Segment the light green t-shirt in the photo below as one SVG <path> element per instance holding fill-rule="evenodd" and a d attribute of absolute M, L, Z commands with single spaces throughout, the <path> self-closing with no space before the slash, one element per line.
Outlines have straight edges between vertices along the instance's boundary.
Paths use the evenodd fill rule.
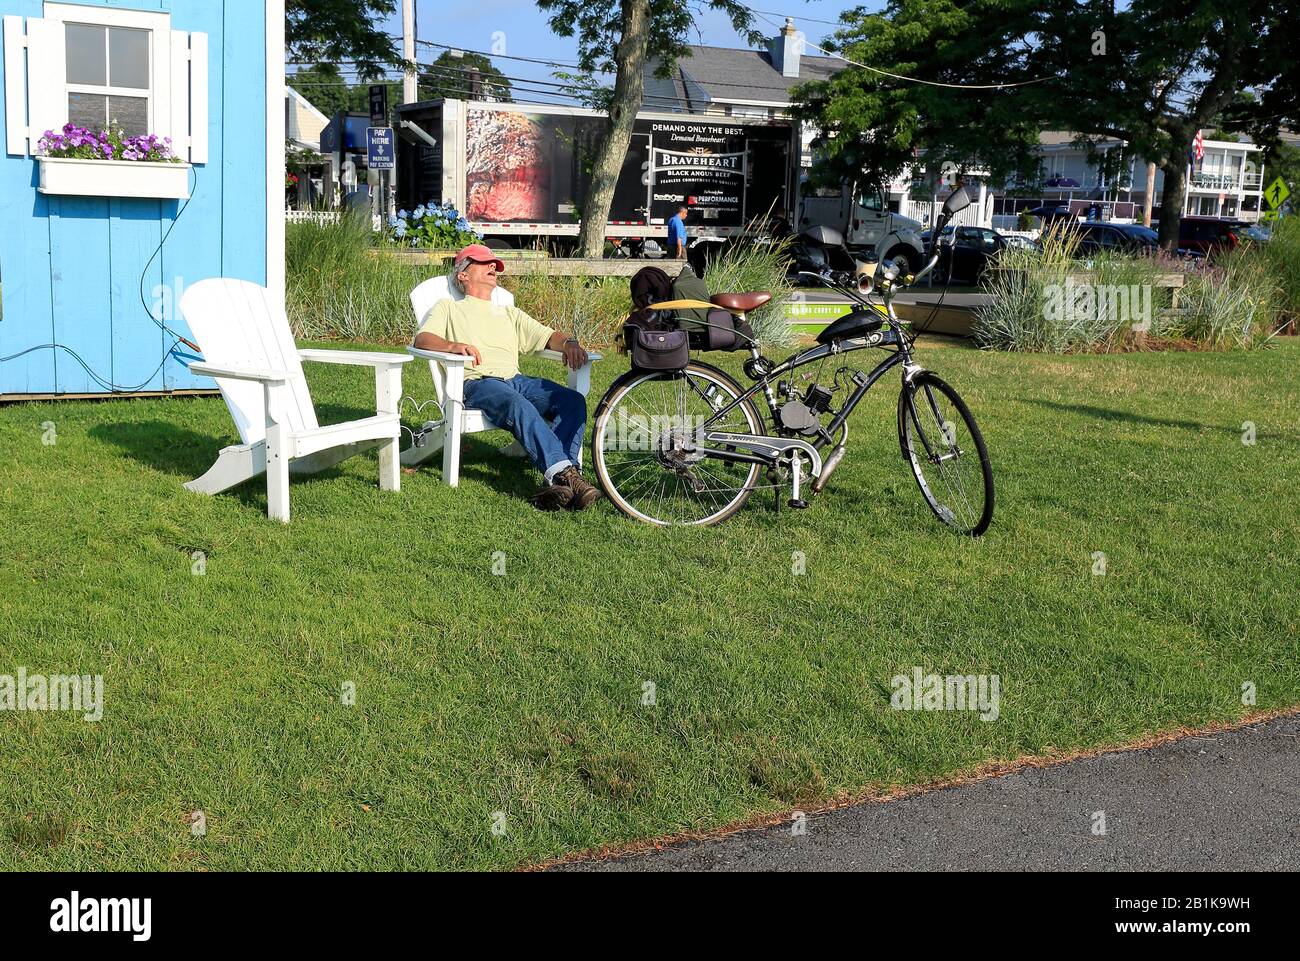
<path fill-rule="evenodd" d="M 466 368 L 466 379 L 474 379 L 489 376 L 509 379 L 519 373 L 518 359 L 521 353 L 531 353 L 545 348 L 554 331 L 514 306 L 501 306 L 480 298 L 467 296 L 460 300 L 445 299 L 438 301 L 426 316 L 419 333 L 431 333 L 448 340 L 468 344 L 477 348 L 482 358 L 482 365 L 469 364 Z"/>

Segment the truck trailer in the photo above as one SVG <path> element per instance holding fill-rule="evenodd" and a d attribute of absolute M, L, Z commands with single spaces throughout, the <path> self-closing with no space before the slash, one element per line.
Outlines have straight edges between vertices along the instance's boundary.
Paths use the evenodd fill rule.
<path fill-rule="evenodd" d="M 402 140 L 397 159 L 397 204 L 405 208 L 448 200 L 493 247 L 529 247 L 536 240 L 554 240 L 570 246 L 579 234 L 581 208 L 590 183 L 590 164 L 605 115 L 595 110 L 561 106 L 441 99 L 397 106 L 397 130 Z M 649 112 L 637 113 L 628 152 L 616 185 L 605 235 L 611 238 L 666 238 L 668 222 L 680 204 L 688 206 L 687 233 L 693 238 L 728 238 L 739 234 L 752 219 L 770 217 L 790 222 L 796 198 L 797 129 L 788 121 Z"/>

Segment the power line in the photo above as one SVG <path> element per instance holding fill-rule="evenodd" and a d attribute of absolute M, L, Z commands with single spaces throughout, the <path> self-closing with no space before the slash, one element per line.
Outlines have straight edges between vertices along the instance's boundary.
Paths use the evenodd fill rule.
<path fill-rule="evenodd" d="M 490 96 L 493 87 L 501 89 L 504 81 L 512 95 L 515 90 L 536 95 L 569 99 L 579 103 L 586 103 L 577 85 L 550 80 L 531 79 L 492 73 L 480 73 L 480 92 Z M 474 73 L 473 69 L 434 63 L 421 66 L 419 73 L 422 78 L 445 85 L 448 79 L 466 81 L 458 87 L 452 88 L 471 95 L 475 92 L 468 82 L 468 75 Z M 674 106 L 694 107 L 694 102 L 685 98 L 660 94 L 643 94 L 643 106 L 673 112 Z M 311 81 L 293 82 L 294 75 L 289 75 L 290 85 L 296 87 L 358 87 L 366 84 L 360 79 L 343 77 L 340 81 Z M 401 78 L 380 78 L 377 82 L 396 84 L 401 82 Z M 340 62 L 329 64 L 340 67 Z M 548 87 L 556 89 L 537 89 Z"/>
<path fill-rule="evenodd" d="M 505 54 L 487 53 L 435 42 L 416 39 L 417 45 L 430 46 L 450 50 L 460 50 L 466 53 L 472 53 L 488 57 L 496 57 L 551 66 L 563 67 L 569 69 L 582 69 L 581 65 L 542 59 L 517 56 Z"/>
<path fill-rule="evenodd" d="M 558 88 L 557 95 L 574 96 L 581 100 L 581 95 L 575 95 L 567 92 L 581 89 L 576 84 L 508 76 L 503 74 L 488 74 L 480 73 L 481 85 L 501 85 L 500 81 L 508 81 L 512 91 L 516 84 L 528 84 Z M 432 71 L 450 72 L 454 71 L 458 74 L 471 74 L 475 72 L 472 68 L 457 68 L 444 65 L 432 64 L 424 74 L 432 77 Z M 674 96 L 655 94 L 645 94 L 642 99 L 669 103 L 690 104 L 689 100 Z M 521 88 L 529 92 L 549 94 L 553 91 Z M 453 79 L 465 79 L 460 76 Z"/>
<path fill-rule="evenodd" d="M 508 103 L 514 103 L 526 105 L 571 107 L 582 106 L 577 103 L 558 103 L 552 100 L 542 101 L 512 96 Z M 356 89 L 356 85 L 349 84 L 342 82 L 324 82 L 318 83 L 293 85 L 297 87 L 314 87 Z M 472 97 L 472 92 L 467 88 L 451 88 L 453 93 Z M 564 96 L 559 94 L 549 94 L 543 93 L 542 96 Z"/>
<path fill-rule="evenodd" d="M 554 61 L 540 60 L 532 58 L 516 57 L 500 54 L 493 54 L 486 52 L 457 47 L 453 47 L 443 44 L 435 44 L 429 41 L 417 41 L 418 44 L 429 45 L 459 50 L 465 53 L 474 54 L 488 58 L 501 57 L 552 66 L 576 69 L 583 69 L 578 65 L 561 63 Z M 728 81 L 709 81 L 711 85 L 734 88 L 762 90 L 770 94 L 787 93 L 779 87 L 769 84 L 745 84 Z"/>
<path fill-rule="evenodd" d="M 784 17 L 795 21 L 816 23 L 839 27 L 845 25 L 840 21 L 831 21 L 814 18 L 801 15 L 796 15 L 766 11 L 750 10 L 754 13 L 765 13 L 774 16 Z"/>
<path fill-rule="evenodd" d="M 926 80 L 893 73 L 855 61 L 838 53 L 828 50 L 804 38 L 804 46 L 811 47 L 826 55 L 880 75 L 903 81 L 942 88 L 976 90 L 994 89 L 999 90 L 1035 84 L 1054 79 L 1055 75 L 1040 77 L 1032 80 L 994 84 L 954 84 L 943 82 Z M 754 13 L 773 26 L 779 26 L 758 11 L 746 7 L 750 12 Z"/>
<path fill-rule="evenodd" d="M 421 40 L 417 40 L 417 44 L 436 47 L 449 50 L 458 50 L 464 53 L 476 55 L 491 59 L 496 57 L 568 69 L 582 70 L 581 65 L 565 63 L 556 61 L 492 53 Z M 781 92 L 778 87 L 767 84 L 744 84 L 727 81 L 713 81 L 714 85 L 743 89 L 764 90 L 770 94 Z"/>

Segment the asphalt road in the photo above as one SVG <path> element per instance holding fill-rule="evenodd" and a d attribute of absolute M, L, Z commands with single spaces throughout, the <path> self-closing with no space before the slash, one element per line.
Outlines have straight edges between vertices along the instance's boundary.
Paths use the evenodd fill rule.
<path fill-rule="evenodd" d="M 850 870 L 855 871 L 960 870 L 1024 871 L 1187 870 L 1300 870 L 1300 717 L 1295 715 L 1232 731 L 1191 737 L 1150 749 L 1118 752 L 938 790 L 889 803 L 868 803 L 805 818 L 806 833 L 794 835 L 789 824 L 738 834 L 707 842 L 690 842 L 616 860 L 562 865 L 563 870 L 670 871 Z M 1097 811 L 1104 811 L 1106 834 L 1093 834 Z"/>

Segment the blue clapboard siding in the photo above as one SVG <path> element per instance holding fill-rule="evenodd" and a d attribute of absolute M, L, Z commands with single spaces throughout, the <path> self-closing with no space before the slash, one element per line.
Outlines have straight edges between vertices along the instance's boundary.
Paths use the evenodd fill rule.
<path fill-rule="evenodd" d="M 171 12 L 172 29 L 207 33 L 209 46 L 209 162 L 193 166 L 190 203 L 166 200 L 46 196 L 37 192 L 38 166 L 34 159 L 0 155 L 0 283 L 3 289 L 3 318 L 0 322 L 0 357 L 54 342 L 74 350 L 101 379 L 122 387 L 151 391 L 214 387 L 210 379 L 191 376 L 181 361 L 167 354 L 173 342 L 149 317 L 145 305 L 177 332 L 190 336 L 176 306 L 186 286 L 215 275 L 266 283 L 266 164 L 265 7 L 256 0 L 137 0 L 127 3 L 104 0 L 77 0 L 85 5 Z M 0 364 L 0 394 L 106 392 L 67 351 L 43 349 Z M 0 0 L 0 14 L 42 17 L 42 0 Z M 142 278 L 147 263 L 173 224 L 165 245 Z M 4 117 L 0 109 L 0 146 L 2 150 Z"/>

